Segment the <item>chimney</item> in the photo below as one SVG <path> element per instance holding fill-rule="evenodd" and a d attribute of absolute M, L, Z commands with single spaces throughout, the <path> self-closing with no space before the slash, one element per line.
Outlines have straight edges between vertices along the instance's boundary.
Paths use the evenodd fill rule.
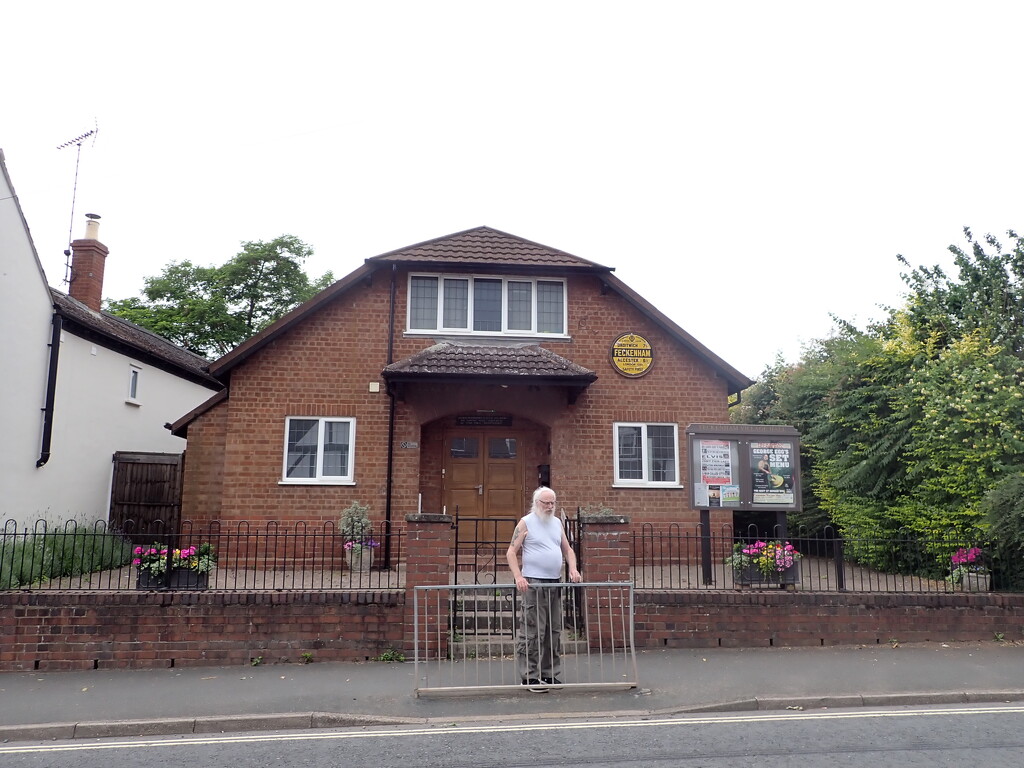
<path fill-rule="evenodd" d="M 72 242 L 72 254 L 71 275 L 69 291 L 70 296 L 80 301 L 94 311 L 100 312 L 101 305 L 105 259 L 109 252 L 108 248 L 98 241 L 98 233 L 100 216 L 95 214 L 86 214 L 87 222 L 85 236 Z"/>

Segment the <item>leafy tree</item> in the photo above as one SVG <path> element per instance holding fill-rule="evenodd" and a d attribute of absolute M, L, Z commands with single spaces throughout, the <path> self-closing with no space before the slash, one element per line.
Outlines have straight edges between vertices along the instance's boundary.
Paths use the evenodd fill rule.
<path fill-rule="evenodd" d="M 984 330 L 990 341 L 1017 357 L 1024 358 L 1024 240 L 1011 229 L 1006 233 L 1013 248 L 1006 249 L 993 235 L 986 235 L 982 242 L 976 239 L 969 228 L 965 227 L 964 234 L 970 248 L 965 250 L 955 245 L 950 246 L 958 272 L 957 280 L 948 278 L 940 267 L 919 267 L 901 276 L 911 291 L 907 307 L 911 324 L 919 340 L 934 348 L 942 348 L 971 331 Z M 910 266 L 905 257 L 897 256 L 901 263 Z"/>
<path fill-rule="evenodd" d="M 951 246 L 958 274 L 950 278 L 938 267 L 918 267 L 901 276 L 910 289 L 904 306 L 890 310 L 887 319 L 862 331 L 838 320 L 835 335 L 809 345 L 796 365 L 770 367 L 743 396 L 743 404 L 732 411 L 734 420 L 749 423 L 789 423 L 803 434 L 805 510 L 809 508 L 806 490 L 811 487 L 822 512 L 850 536 L 906 536 L 910 553 L 917 539 L 937 539 L 953 534 L 978 538 L 987 526 L 982 503 L 988 491 L 1024 466 L 1024 241 L 1011 230 L 1009 249 L 991 236 L 978 240 L 965 228 L 968 247 Z M 901 557 L 901 567 L 924 568 L 935 553 L 919 551 L 915 556 Z"/>
<path fill-rule="evenodd" d="M 331 271 L 312 282 L 300 266 L 313 253 L 310 247 L 292 235 L 283 235 L 269 242 L 258 241 L 242 242 L 242 251 L 219 267 L 196 266 L 188 260 L 168 265 L 159 276 L 146 278 L 142 296 L 106 302 L 108 311 L 155 332 L 199 354 L 214 358 L 226 353 L 333 282 Z"/>

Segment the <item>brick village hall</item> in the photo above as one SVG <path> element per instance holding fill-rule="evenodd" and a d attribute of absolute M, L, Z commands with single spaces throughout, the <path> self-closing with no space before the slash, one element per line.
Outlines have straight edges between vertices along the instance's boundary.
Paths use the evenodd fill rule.
<path fill-rule="evenodd" d="M 695 422 L 727 422 L 728 398 L 753 383 L 598 263 L 488 227 L 479 227 L 378 255 L 209 366 L 225 389 L 168 427 L 187 441 L 182 497 L 182 518 L 195 524 L 333 522 L 354 499 L 369 506 L 373 521 L 402 527 L 406 514 L 420 512 L 500 519 L 498 538 L 510 534 L 512 522 L 526 511 L 532 490 L 540 483 L 552 485 L 565 512 L 606 507 L 630 516 L 634 523 L 698 522 L 687 492 L 685 426 Z M 711 521 L 731 524 L 731 511 L 718 509 Z M 680 302 L 690 293 L 680 286 Z"/>

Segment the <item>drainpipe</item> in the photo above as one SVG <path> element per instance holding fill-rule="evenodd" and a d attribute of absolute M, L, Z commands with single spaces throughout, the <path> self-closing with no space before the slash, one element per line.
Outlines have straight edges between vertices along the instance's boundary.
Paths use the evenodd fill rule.
<path fill-rule="evenodd" d="M 45 401 L 43 409 L 43 426 L 41 450 L 41 454 L 35 466 L 39 469 L 47 463 L 51 455 L 51 444 L 58 363 L 60 347 L 60 338 L 62 330 L 62 316 L 55 312 L 52 318 L 52 323 Z"/>
<path fill-rule="evenodd" d="M 387 386 L 387 392 L 389 399 L 389 411 L 386 480 L 385 517 L 384 567 L 389 569 L 391 560 L 392 507 L 394 442 L 396 411 L 395 396 L 391 388 Z M 393 356 L 395 317 L 396 273 L 397 265 L 393 263 L 392 267 L 390 287 L 389 332 L 387 354 L 387 366 L 393 362 Z"/>

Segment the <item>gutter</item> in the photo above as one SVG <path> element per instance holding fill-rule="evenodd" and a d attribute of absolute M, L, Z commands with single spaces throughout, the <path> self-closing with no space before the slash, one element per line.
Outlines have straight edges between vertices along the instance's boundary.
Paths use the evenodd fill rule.
<path fill-rule="evenodd" d="M 385 502 L 385 518 L 384 567 L 390 567 L 391 561 L 392 506 L 393 488 L 394 442 L 396 414 L 396 406 L 395 395 L 391 387 L 386 387 L 389 400 L 388 436 L 387 453 L 386 483 Z M 395 314 L 396 279 L 397 264 L 392 264 L 390 287 L 389 330 L 386 365 L 391 365 L 393 361 Z"/>
<path fill-rule="evenodd" d="M 36 463 L 37 468 L 43 467 L 48 461 L 51 455 L 51 447 L 57 376 L 60 347 L 60 339 L 63 323 L 62 316 L 55 311 L 52 318 L 52 324 L 47 377 L 45 403 L 43 409 L 43 425 L 41 451 L 40 456 Z"/>

